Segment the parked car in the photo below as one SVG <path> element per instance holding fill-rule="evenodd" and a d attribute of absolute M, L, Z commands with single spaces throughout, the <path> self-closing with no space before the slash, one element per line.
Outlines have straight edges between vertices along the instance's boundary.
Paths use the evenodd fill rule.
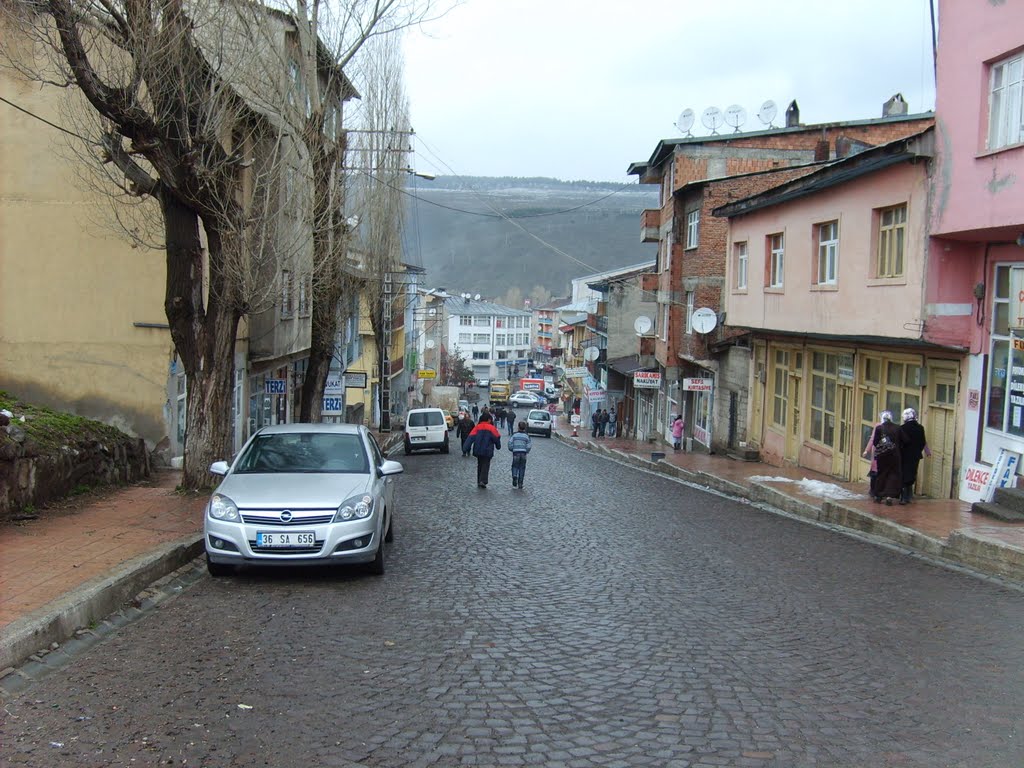
<path fill-rule="evenodd" d="M 407 415 L 404 433 L 404 449 L 406 455 L 410 455 L 413 450 L 430 449 L 438 449 L 443 453 L 449 453 L 449 427 L 447 422 L 450 417 L 446 412 L 439 408 L 410 409 Z"/>
<path fill-rule="evenodd" d="M 384 574 L 384 543 L 392 540 L 395 508 L 394 477 L 404 471 L 401 463 L 385 459 L 373 436 L 362 425 L 297 423 L 263 427 L 249 439 L 230 466 L 226 460 L 212 463 L 210 472 L 223 478 L 208 502 L 204 515 L 204 537 L 208 572 L 215 577 L 229 575 L 237 565 L 280 565 L 369 564 L 371 573 Z"/>
<path fill-rule="evenodd" d="M 476 383 L 478 387 L 489 387 L 490 383 L 490 378 L 479 378 Z"/>
<path fill-rule="evenodd" d="M 511 395 L 508 402 L 514 406 L 524 406 L 535 407 L 546 404 L 546 399 L 533 392 L 521 390 Z"/>
<path fill-rule="evenodd" d="M 547 410 L 535 409 L 529 412 L 526 421 L 528 434 L 540 434 L 550 438 L 552 434 L 552 416 Z"/>

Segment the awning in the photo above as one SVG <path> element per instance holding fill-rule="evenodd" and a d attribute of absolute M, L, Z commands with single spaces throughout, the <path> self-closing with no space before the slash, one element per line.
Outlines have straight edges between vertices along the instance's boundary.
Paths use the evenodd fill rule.
<path fill-rule="evenodd" d="M 624 375 L 628 375 L 638 371 L 654 371 L 659 370 L 655 367 L 647 366 L 642 364 L 638 355 L 631 355 L 614 359 L 607 361 L 607 367 L 616 372 Z"/>

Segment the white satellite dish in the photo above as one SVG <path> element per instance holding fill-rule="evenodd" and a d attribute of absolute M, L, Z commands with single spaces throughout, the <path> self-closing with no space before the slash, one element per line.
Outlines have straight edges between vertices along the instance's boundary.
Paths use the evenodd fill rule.
<path fill-rule="evenodd" d="M 697 333 L 706 334 L 712 331 L 717 325 L 718 320 L 717 315 L 712 309 L 706 307 L 695 310 L 691 316 L 691 326 Z"/>
<path fill-rule="evenodd" d="M 717 135 L 717 128 L 723 124 L 724 118 L 722 111 L 718 107 L 712 106 L 705 109 L 702 115 L 702 124 L 712 132 L 712 135 Z"/>
<path fill-rule="evenodd" d="M 747 116 L 746 110 L 741 105 L 733 104 L 726 108 L 724 115 L 725 122 L 734 128 L 734 132 L 740 132 L 740 127 L 746 122 Z"/>
<path fill-rule="evenodd" d="M 634 322 L 634 329 L 638 335 L 642 336 L 647 334 L 652 329 L 652 321 L 649 317 L 641 315 L 636 318 Z"/>
<path fill-rule="evenodd" d="M 425 348 L 428 349 L 433 349 L 435 346 L 435 341 L 433 340 L 427 340 L 425 343 Z"/>
<path fill-rule="evenodd" d="M 597 359 L 600 355 L 600 350 L 596 347 L 587 347 L 584 351 L 584 358 L 589 361 L 593 361 Z"/>
<path fill-rule="evenodd" d="M 437 311 L 436 308 L 430 308 L 428 311 L 428 316 L 432 317 L 435 316 Z"/>
<path fill-rule="evenodd" d="M 474 300 L 478 301 L 481 299 L 481 295 L 479 293 L 474 295 Z"/>
<path fill-rule="evenodd" d="M 676 123 L 676 127 L 681 133 L 685 133 L 687 137 L 692 137 L 690 130 L 695 120 L 695 114 L 693 110 L 689 108 L 685 108 L 681 113 Z"/>
<path fill-rule="evenodd" d="M 774 127 L 772 122 L 777 113 L 777 106 L 773 100 L 768 100 L 763 103 L 758 112 L 758 117 L 761 122 L 770 128 Z"/>

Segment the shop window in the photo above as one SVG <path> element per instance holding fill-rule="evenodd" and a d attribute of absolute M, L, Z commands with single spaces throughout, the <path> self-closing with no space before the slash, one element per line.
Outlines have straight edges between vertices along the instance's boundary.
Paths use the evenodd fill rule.
<path fill-rule="evenodd" d="M 835 443 L 837 375 L 838 369 L 838 356 L 822 352 L 813 352 L 812 356 L 811 371 L 811 405 L 810 438 L 827 446 L 834 447 Z"/>

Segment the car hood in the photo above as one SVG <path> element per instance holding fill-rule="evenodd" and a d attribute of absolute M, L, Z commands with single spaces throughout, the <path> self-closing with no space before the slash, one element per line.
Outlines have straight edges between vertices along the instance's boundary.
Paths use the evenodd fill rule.
<path fill-rule="evenodd" d="M 371 479 L 362 474 L 322 473 L 267 473 L 228 475 L 215 492 L 227 496 L 240 508 L 335 509 L 349 497 L 370 491 Z"/>

